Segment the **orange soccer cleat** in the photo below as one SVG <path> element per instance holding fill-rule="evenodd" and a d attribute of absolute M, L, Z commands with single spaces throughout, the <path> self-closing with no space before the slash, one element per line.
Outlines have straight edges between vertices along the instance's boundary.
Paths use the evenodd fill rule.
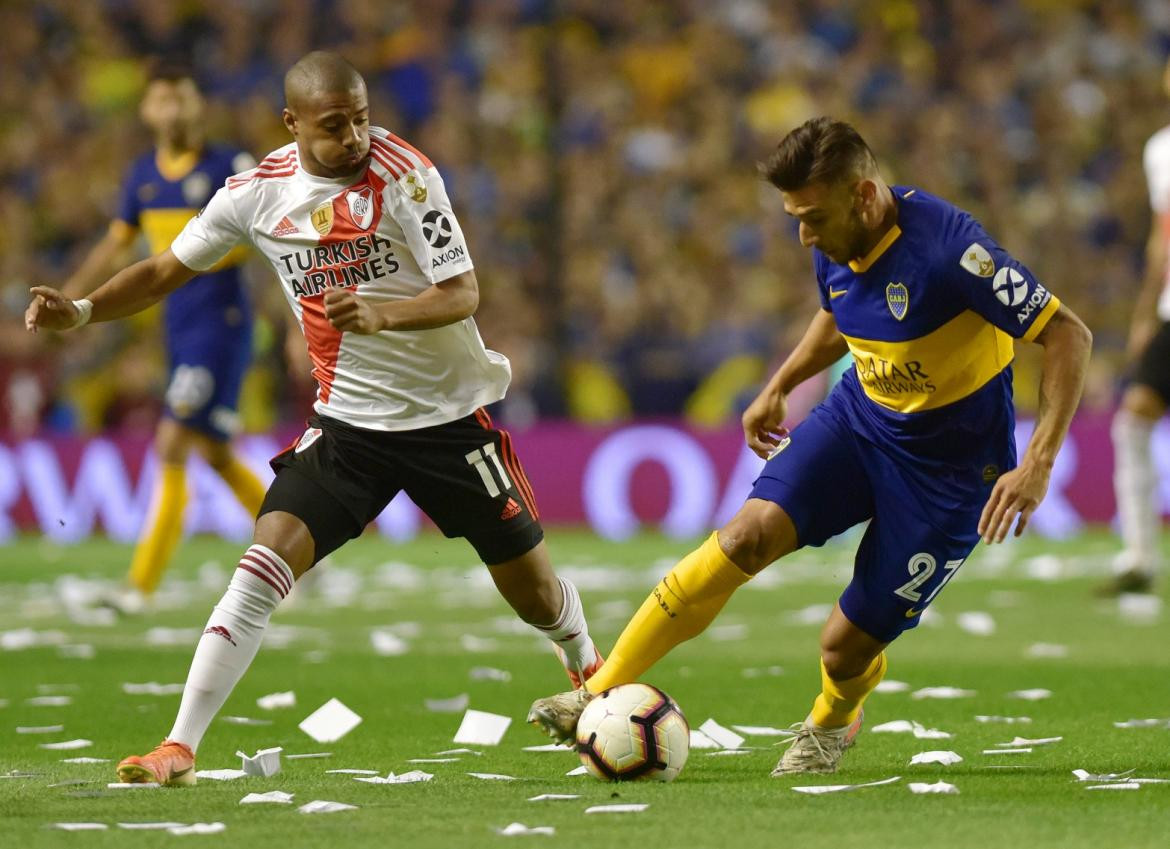
<path fill-rule="evenodd" d="M 141 756 L 130 756 L 122 760 L 117 766 L 117 773 L 120 781 L 126 783 L 143 783 L 156 782 L 164 786 L 193 786 L 196 782 L 194 767 L 194 753 L 186 744 L 164 739 L 151 753 Z"/>

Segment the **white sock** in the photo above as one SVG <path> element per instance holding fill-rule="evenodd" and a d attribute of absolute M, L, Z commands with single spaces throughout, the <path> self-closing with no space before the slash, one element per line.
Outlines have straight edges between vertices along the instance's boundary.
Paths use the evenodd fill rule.
<path fill-rule="evenodd" d="M 1149 574 L 1157 567 L 1159 558 L 1158 539 L 1160 527 L 1159 509 L 1155 497 L 1157 481 L 1151 454 L 1151 437 L 1154 421 L 1120 408 L 1112 420 L 1111 433 L 1115 456 L 1114 482 L 1120 529 L 1124 550 L 1114 562 L 1115 571 L 1121 572 L 1133 570 Z"/>
<path fill-rule="evenodd" d="M 292 588 L 294 580 L 291 570 L 281 557 L 263 545 L 252 545 L 244 554 L 224 595 L 214 609 L 196 649 L 184 689 L 177 718 L 168 739 L 181 742 L 196 750 L 210 723 L 256 655 L 271 613 Z"/>
<path fill-rule="evenodd" d="M 556 621 L 548 626 L 534 626 L 536 630 L 552 641 L 564 651 L 566 664 L 573 669 L 586 669 L 594 664 L 597 658 L 597 651 L 589 635 L 581 601 L 576 587 L 565 578 L 558 578 L 563 594 L 563 603 L 561 612 Z"/>

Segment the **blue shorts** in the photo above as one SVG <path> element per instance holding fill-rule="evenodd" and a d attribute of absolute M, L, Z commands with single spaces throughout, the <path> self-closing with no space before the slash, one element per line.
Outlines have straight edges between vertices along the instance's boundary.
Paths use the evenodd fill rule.
<path fill-rule="evenodd" d="M 239 429 L 238 404 L 243 379 L 251 360 L 252 336 L 250 322 L 226 332 L 189 334 L 182 338 L 171 337 L 168 341 L 170 357 L 170 368 L 165 398 L 166 414 L 180 423 L 217 440 L 228 441 Z"/>
<path fill-rule="evenodd" d="M 821 404 L 792 432 L 790 444 L 765 465 L 749 496 L 778 504 L 794 522 L 799 546 L 817 546 L 860 522 L 870 521 L 856 555 L 853 578 L 838 601 L 844 614 L 853 624 L 876 639 L 887 643 L 919 623 L 921 614 L 979 542 L 977 523 L 993 482 L 964 494 L 958 503 L 939 508 L 915 479 L 924 469 L 911 469 L 856 433 L 833 408 Z"/>

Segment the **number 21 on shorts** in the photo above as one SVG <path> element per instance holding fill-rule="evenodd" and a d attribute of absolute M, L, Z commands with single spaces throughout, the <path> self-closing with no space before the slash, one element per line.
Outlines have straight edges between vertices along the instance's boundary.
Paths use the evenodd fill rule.
<path fill-rule="evenodd" d="M 920 588 L 930 580 L 937 568 L 937 562 L 934 556 L 924 551 L 912 556 L 908 562 L 908 571 L 911 576 L 910 580 L 895 590 L 895 594 L 915 604 L 922 605 L 917 609 L 912 607 L 907 613 L 907 617 L 919 614 L 944 587 L 965 561 L 966 557 L 945 562 L 944 567 L 946 574 L 924 600 Z"/>

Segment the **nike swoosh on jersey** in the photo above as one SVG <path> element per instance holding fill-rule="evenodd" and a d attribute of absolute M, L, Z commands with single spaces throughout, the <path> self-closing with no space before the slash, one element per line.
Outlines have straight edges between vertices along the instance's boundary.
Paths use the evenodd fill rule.
<path fill-rule="evenodd" d="M 920 610 L 916 610 L 911 608 L 906 611 L 905 616 L 908 619 L 918 615 L 923 612 L 924 608 Z"/>
<path fill-rule="evenodd" d="M 848 289 L 834 290 L 830 286 L 829 291 L 829 295 L 830 299 L 835 299 L 844 295 L 848 293 Z"/>

